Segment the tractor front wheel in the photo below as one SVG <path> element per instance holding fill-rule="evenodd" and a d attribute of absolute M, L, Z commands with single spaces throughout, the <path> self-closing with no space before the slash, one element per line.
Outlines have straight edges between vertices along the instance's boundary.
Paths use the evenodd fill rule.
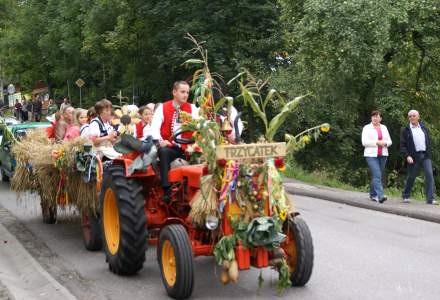
<path fill-rule="evenodd" d="M 171 297 L 177 299 L 185 299 L 191 296 L 194 283 L 193 253 L 186 229 L 181 224 L 174 224 L 172 225 L 168 225 L 161 230 L 158 247 L 157 248 L 157 255 L 163 283 L 167 293 Z"/>
<path fill-rule="evenodd" d="M 81 214 L 81 223 L 83 235 L 83 240 L 85 248 L 90 251 L 98 251 L 102 249 L 102 242 L 101 227 L 98 216 L 94 212 L 87 210 L 83 210 Z"/>
<path fill-rule="evenodd" d="M 146 216 L 144 210 L 144 205 L 143 188 L 134 178 L 125 178 L 125 171 L 123 166 L 118 165 L 114 165 L 105 170 L 103 185 L 100 194 L 100 213 L 106 257 L 110 270 L 115 273 L 121 275 L 129 275 L 137 273 L 143 266 L 147 244 Z"/>
<path fill-rule="evenodd" d="M 298 217 L 289 217 L 287 221 L 285 222 L 283 230 L 286 235 L 286 239 L 281 245 L 287 257 L 287 263 L 289 270 L 291 282 L 293 286 L 304 286 L 309 280 L 312 273 L 314 257 L 314 252 L 312 239 L 310 231 L 304 220 Z"/>

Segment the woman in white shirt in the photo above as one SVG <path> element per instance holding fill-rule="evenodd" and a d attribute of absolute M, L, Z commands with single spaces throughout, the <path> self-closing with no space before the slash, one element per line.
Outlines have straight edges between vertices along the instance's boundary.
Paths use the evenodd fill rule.
<path fill-rule="evenodd" d="M 381 203 L 385 202 L 387 198 L 384 194 L 384 190 L 382 184 L 382 180 L 388 155 L 388 147 L 392 146 L 392 141 L 386 126 L 381 124 L 382 118 L 382 113 L 376 110 L 371 113 L 371 123 L 364 126 L 362 133 L 362 143 L 364 147 L 364 156 L 370 169 L 372 176 L 369 195 L 371 200 Z"/>

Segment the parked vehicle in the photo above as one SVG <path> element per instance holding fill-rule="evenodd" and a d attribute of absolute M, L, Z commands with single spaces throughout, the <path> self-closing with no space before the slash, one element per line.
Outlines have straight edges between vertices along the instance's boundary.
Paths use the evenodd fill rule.
<path fill-rule="evenodd" d="M 13 174 L 15 165 L 15 161 L 12 155 L 11 151 L 11 147 L 15 139 L 8 137 L 5 133 L 5 128 L 0 128 L 0 179 L 3 181 L 9 181 Z M 47 122 L 14 123 L 13 118 L 7 118 L 3 121 L 5 121 L 6 127 L 12 134 L 14 138 L 19 140 L 25 136 L 27 131 L 39 128 L 46 128 L 51 126 L 51 123 Z"/>

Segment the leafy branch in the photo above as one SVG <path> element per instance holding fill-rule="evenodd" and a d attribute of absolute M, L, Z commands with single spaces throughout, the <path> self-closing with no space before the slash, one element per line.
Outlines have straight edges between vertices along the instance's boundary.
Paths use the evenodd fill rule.
<path fill-rule="evenodd" d="M 265 129 L 265 137 L 267 141 L 272 142 L 278 130 L 285 122 L 289 114 L 293 112 L 297 108 L 304 98 L 308 97 L 310 94 L 299 96 L 288 102 L 285 99 L 279 92 L 271 88 L 264 98 L 262 94 L 263 89 L 267 86 L 267 80 L 264 81 L 255 79 L 249 71 L 245 71 L 240 73 L 228 82 L 228 85 L 237 80 L 241 92 L 240 96 L 244 101 L 245 105 L 249 105 L 254 112 L 263 122 Z M 266 110 L 269 104 L 274 102 L 278 102 L 282 105 L 282 108 L 275 117 L 268 121 Z"/>

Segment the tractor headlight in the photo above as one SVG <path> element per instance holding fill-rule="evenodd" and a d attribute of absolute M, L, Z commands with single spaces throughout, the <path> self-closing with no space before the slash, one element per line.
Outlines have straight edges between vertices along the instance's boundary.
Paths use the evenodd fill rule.
<path fill-rule="evenodd" d="M 219 219 L 215 216 L 213 216 L 211 215 L 206 218 L 205 224 L 206 228 L 210 230 L 214 230 L 217 229 L 219 223 Z"/>

